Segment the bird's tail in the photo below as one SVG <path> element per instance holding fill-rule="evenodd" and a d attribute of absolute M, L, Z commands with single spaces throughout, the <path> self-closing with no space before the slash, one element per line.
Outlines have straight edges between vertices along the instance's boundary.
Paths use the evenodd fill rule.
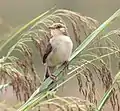
<path fill-rule="evenodd" d="M 49 67 L 47 67 L 45 72 L 44 81 L 51 76 L 50 75 L 49 72 L 50 74 Z M 53 80 L 50 85 L 51 85 L 56 81 Z M 54 87 L 58 86 L 56 85 L 54 86 L 50 89 L 51 91 Z"/>
<path fill-rule="evenodd" d="M 49 76 L 49 72 L 47 67 L 46 69 L 44 78 L 44 82 Z"/>

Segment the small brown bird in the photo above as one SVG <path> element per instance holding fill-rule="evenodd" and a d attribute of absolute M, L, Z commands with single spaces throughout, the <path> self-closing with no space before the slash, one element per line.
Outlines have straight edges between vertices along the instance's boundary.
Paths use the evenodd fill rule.
<path fill-rule="evenodd" d="M 65 26 L 66 25 L 64 25 L 60 23 L 54 23 L 53 25 L 49 27 L 51 34 L 52 37 L 49 42 L 46 49 L 45 53 L 43 57 L 43 62 L 46 66 L 45 79 L 49 77 L 51 77 L 53 79 L 57 78 L 52 74 L 53 73 L 53 69 L 59 65 L 61 65 L 66 62 L 67 62 L 71 55 L 73 47 L 73 43 L 70 37 L 68 36 L 67 35 L 67 30 Z"/>

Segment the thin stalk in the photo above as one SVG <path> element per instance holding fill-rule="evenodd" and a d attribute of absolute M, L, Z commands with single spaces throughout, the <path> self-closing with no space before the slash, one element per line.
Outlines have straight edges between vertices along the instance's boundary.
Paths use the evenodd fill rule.
<path fill-rule="evenodd" d="M 98 106 L 95 111 L 101 111 L 107 101 L 110 97 L 112 93 L 113 87 L 114 89 L 114 83 L 109 90 L 105 93 L 101 100 L 99 105 Z"/>
<path fill-rule="evenodd" d="M 24 33 L 28 28 L 29 27 L 36 23 L 38 21 L 43 17 L 46 15 L 47 15 L 56 8 L 54 7 L 52 8 L 39 16 L 34 19 L 27 24 L 25 25 L 21 28 L 14 34 L 9 38 L 11 39 L 9 39 L 0 47 L 0 51 L 2 51 L 4 47 L 6 47 L 9 42 L 14 38 L 20 36 L 20 34 Z"/>
<path fill-rule="evenodd" d="M 100 102 L 98 106 L 95 111 L 101 111 L 103 107 L 107 101 L 110 97 L 112 93 L 112 91 L 114 87 L 115 83 L 116 85 L 118 78 L 119 80 L 120 72 L 118 72 L 114 78 L 113 83 L 109 90 L 105 93 Z"/>

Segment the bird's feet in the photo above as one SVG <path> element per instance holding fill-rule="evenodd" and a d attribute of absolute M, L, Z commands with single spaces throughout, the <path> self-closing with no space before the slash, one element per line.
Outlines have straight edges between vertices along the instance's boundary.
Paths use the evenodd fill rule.
<path fill-rule="evenodd" d="M 68 69 L 68 65 L 69 63 L 70 62 L 66 61 L 60 66 L 65 66 L 66 68 L 67 69 Z"/>
<path fill-rule="evenodd" d="M 66 61 L 61 65 L 63 66 L 64 65 L 68 65 L 68 61 Z"/>
<path fill-rule="evenodd" d="M 56 76 L 52 74 L 50 74 L 49 77 L 55 81 L 57 80 L 57 76 Z"/>

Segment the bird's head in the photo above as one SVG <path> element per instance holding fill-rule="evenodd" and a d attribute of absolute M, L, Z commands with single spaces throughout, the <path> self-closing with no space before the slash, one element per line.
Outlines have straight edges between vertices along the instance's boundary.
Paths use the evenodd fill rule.
<path fill-rule="evenodd" d="M 67 31 L 66 26 L 60 23 L 54 23 L 53 25 L 49 26 L 50 31 L 52 36 L 65 35 L 67 34 Z"/>

